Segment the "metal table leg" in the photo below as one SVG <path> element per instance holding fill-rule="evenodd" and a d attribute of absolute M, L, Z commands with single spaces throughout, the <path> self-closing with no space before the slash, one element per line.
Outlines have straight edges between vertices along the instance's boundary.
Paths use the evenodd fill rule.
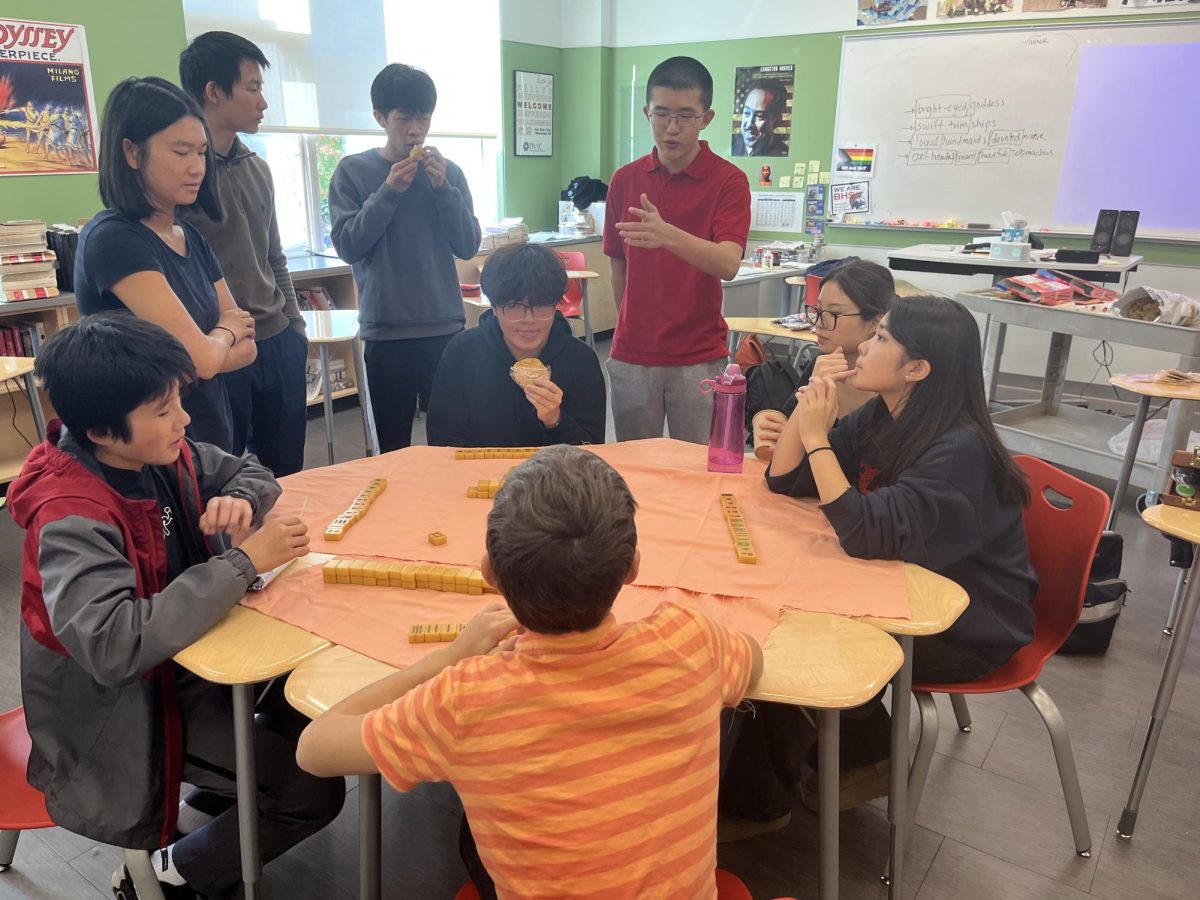
<path fill-rule="evenodd" d="M 840 711 L 836 709 L 821 709 L 817 711 L 818 731 L 819 811 L 819 900 L 837 900 L 839 888 L 839 868 L 840 738 Z"/>
<path fill-rule="evenodd" d="M 329 376 L 329 355 L 328 346 L 322 343 L 318 345 L 318 350 L 322 376 L 322 384 L 324 419 L 327 446 L 328 464 L 334 465 L 333 416 L 333 412 L 330 381 Z"/>
<path fill-rule="evenodd" d="M 1197 577 L 1195 560 L 1189 578 L 1175 632 L 1171 640 L 1154 703 L 1151 718 L 1128 799 L 1117 828 L 1118 837 L 1127 839 L 1132 837 L 1138 815 L 1138 811 L 1161 732 L 1167 715 L 1190 638 L 1200 596 L 1200 578 Z"/>
<path fill-rule="evenodd" d="M 29 372 L 23 376 L 31 407 L 31 411 L 39 441 L 44 441 L 46 437 L 46 421 L 33 373 Z"/>
<path fill-rule="evenodd" d="M 588 288 L 588 283 L 589 279 L 582 279 L 581 307 L 583 318 L 585 334 L 585 341 L 590 348 L 595 349 L 595 341 L 590 318 L 590 314 Z"/>
<path fill-rule="evenodd" d="M 260 895 L 261 860 L 259 845 L 259 818 L 258 814 L 254 724 L 254 684 L 239 684 L 232 687 L 236 772 L 236 786 L 242 875 L 245 900 L 256 900 Z"/>
<path fill-rule="evenodd" d="M 1046 415 L 1057 415 L 1062 397 L 1072 339 L 1071 335 L 1054 332 L 1051 337 L 1042 390 L 1042 412 Z"/>
<path fill-rule="evenodd" d="M 1007 324 L 995 321 L 989 315 L 985 333 L 983 364 L 986 397 L 989 404 L 994 403 L 998 385 L 1001 359 L 1003 351 L 1007 328 Z"/>
<path fill-rule="evenodd" d="M 381 900 L 381 775 L 367 775 L 358 777 L 359 792 L 360 886 L 360 900 Z"/>
<path fill-rule="evenodd" d="M 375 442 L 371 426 L 368 388 L 365 376 L 365 366 L 363 362 L 361 341 L 357 339 L 351 342 L 351 354 L 353 359 L 358 388 L 358 398 L 364 431 L 365 453 L 368 457 L 374 455 Z M 417 412 L 419 416 L 419 405 Z"/>
<path fill-rule="evenodd" d="M 792 286 L 787 284 L 786 277 L 780 281 L 781 290 L 780 305 L 780 318 L 784 318 L 790 314 L 792 294 Z"/>
<path fill-rule="evenodd" d="M 1139 401 L 1132 427 L 1128 444 L 1114 492 L 1110 514 L 1106 529 L 1113 530 L 1123 502 L 1143 432 L 1150 401 L 1150 395 L 1141 395 Z"/>
<path fill-rule="evenodd" d="M 1173 635 L 1174 631 L 1180 602 L 1188 580 L 1188 569 L 1180 569 L 1167 617 L 1163 629 L 1163 633 L 1168 636 Z M 1197 548 L 1193 545 L 1193 554 L 1197 553 Z"/>
<path fill-rule="evenodd" d="M 892 679 L 891 740 L 888 816 L 890 825 L 889 900 L 899 900 L 902 893 L 904 854 L 907 839 L 906 830 L 909 818 L 908 797 L 910 725 L 911 709 L 913 639 L 911 635 L 895 635 L 903 654 L 903 663 Z"/>

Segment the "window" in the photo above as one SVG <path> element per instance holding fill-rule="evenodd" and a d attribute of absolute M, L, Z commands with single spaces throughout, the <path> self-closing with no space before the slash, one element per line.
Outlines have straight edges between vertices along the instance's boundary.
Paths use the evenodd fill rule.
<path fill-rule="evenodd" d="M 268 163 L 275 181 L 277 215 L 284 252 L 331 252 L 327 185 L 341 157 L 384 145 L 384 134 L 373 119 L 369 95 L 371 80 L 388 61 L 403 61 L 428 71 L 438 88 L 438 103 L 428 141 L 463 170 L 472 194 L 477 219 L 484 223 L 496 222 L 499 205 L 499 168 L 502 157 L 501 130 L 499 0 L 445 0 L 428 7 L 377 0 L 356 0 L 352 14 L 343 0 L 183 0 L 188 39 L 209 30 L 229 30 L 257 43 L 272 64 L 265 74 L 265 93 L 269 104 L 260 133 L 242 139 Z M 451 22 L 456 46 L 471 47 L 470 55 L 444 52 Z"/>

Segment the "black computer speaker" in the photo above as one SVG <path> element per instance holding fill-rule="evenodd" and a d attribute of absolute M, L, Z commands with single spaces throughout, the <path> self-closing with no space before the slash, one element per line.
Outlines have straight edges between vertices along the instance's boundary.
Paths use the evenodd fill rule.
<path fill-rule="evenodd" d="M 1122 210 L 1119 214 L 1115 231 L 1114 231 L 1109 252 L 1111 256 L 1126 257 L 1131 256 L 1138 223 L 1140 216 L 1140 211 L 1132 210 Z"/>
<path fill-rule="evenodd" d="M 1090 249 L 1102 253 L 1109 253 L 1113 235 L 1116 228 L 1118 216 L 1118 210 L 1112 209 L 1102 209 L 1099 213 L 1094 231 Z"/>

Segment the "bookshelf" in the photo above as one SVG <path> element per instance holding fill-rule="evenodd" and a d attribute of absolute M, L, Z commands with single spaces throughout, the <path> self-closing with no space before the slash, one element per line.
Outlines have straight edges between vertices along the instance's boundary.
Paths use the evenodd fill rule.
<path fill-rule="evenodd" d="M 0 419 L 5 423 L 0 429 L 0 484 L 7 484 L 17 476 L 33 444 L 37 443 L 37 429 L 24 382 L 20 377 L 13 376 L 3 381 L 4 392 L 0 394 Z M 13 320 L 38 325 L 47 337 L 77 318 L 74 295 L 70 293 L 63 293 L 57 298 L 0 303 L 0 325 L 13 324 Z M 47 422 L 56 416 L 43 391 L 38 390 L 37 395 Z"/>

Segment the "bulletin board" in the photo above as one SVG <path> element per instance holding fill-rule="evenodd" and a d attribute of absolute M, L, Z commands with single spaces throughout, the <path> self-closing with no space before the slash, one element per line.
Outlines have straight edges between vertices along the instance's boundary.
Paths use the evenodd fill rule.
<path fill-rule="evenodd" d="M 868 219 L 999 224 L 1002 210 L 1023 213 L 1032 227 L 1090 235 L 1100 208 L 1141 210 L 1139 236 L 1200 242 L 1200 163 L 1188 148 L 1200 147 L 1200 91 L 1195 90 L 1195 73 L 1200 71 L 1200 18 L 1052 27 L 1016 27 L 928 32 L 888 32 L 843 38 L 834 147 L 868 141 L 876 148 Z M 834 181 L 860 180 L 849 174 Z"/>

